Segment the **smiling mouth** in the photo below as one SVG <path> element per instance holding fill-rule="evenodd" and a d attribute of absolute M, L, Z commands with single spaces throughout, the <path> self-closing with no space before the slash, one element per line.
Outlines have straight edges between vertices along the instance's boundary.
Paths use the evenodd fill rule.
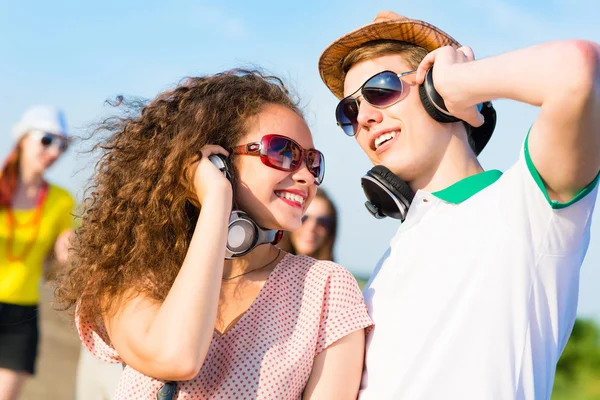
<path fill-rule="evenodd" d="M 275 192 L 276 196 L 282 199 L 283 199 L 296 203 L 301 207 L 304 205 L 305 199 L 305 198 L 299 195 L 290 193 L 288 192 Z"/>
<path fill-rule="evenodd" d="M 399 131 L 393 131 L 381 135 L 375 139 L 374 146 L 376 151 L 380 146 L 396 137 L 397 134 L 399 134 Z"/>

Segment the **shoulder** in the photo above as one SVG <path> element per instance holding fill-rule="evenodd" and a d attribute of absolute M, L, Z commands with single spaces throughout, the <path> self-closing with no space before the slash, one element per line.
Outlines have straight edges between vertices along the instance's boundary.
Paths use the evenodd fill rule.
<path fill-rule="evenodd" d="M 73 197 L 70 192 L 63 188 L 57 185 L 53 184 L 49 184 L 49 188 L 48 195 L 49 199 L 57 203 L 63 204 L 66 206 L 74 207 L 75 201 Z"/>
<path fill-rule="evenodd" d="M 342 266 L 332 261 L 320 260 L 304 255 L 297 255 L 287 254 L 283 261 L 287 264 L 284 268 L 284 274 L 300 279 L 312 287 L 328 287 L 332 286 L 349 288 L 358 290 L 358 284 L 352 273 Z"/>
<path fill-rule="evenodd" d="M 70 192 L 62 187 L 59 186 L 51 183 L 49 185 L 49 194 L 51 194 L 55 197 L 66 201 L 74 202 L 74 199 Z"/>
<path fill-rule="evenodd" d="M 308 272 L 312 275 L 321 277 L 338 276 L 348 276 L 354 279 L 352 274 L 346 269 L 340 265 L 334 262 L 325 260 L 318 260 L 312 257 L 304 255 L 299 255 L 287 254 L 284 260 L 288 262 L 289 266 L 293 266 L 296 271 Z"/>

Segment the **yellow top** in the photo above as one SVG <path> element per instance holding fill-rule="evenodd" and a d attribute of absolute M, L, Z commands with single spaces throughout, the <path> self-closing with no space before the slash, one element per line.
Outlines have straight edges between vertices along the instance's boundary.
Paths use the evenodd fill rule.
<path fill-rule="evenodd" d="M 36 241 L 24 260 L 9 261 L 7 257 L 7 240 L 10 234 L 7 211 L 6 207 L 0 209 L 0 302 L 21 305 L 36 305 L 39 298 L 39 282 L 43 272 L 43 265 L 47 255 L 52 251 L 55 241 L 60 234 L 73 227 L 73 221 L 72 214 L 75 203 L 71 195 L 65 190 L 54 185 L 49 185 L 47 196 L 43 205 L 42 214 Z M 9 254 L 16 255 L 23 254 L 23 250 L 35 235 L 37 228 L 31 224 L 35 217 L 35 209 L 29 210 L 12 210 L 16 223 L 12 248 Z"/>

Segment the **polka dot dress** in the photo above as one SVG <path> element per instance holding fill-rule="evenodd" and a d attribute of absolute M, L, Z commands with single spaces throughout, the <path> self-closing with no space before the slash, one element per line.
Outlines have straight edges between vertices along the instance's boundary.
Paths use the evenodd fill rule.
<path fill-rule="evenodd" d="M 332 262 L 315 260 L 306 256 L 296 256 L 287 254 L 273 270 L 256 299 L 242 317 L 222 335 L 215 332 L 205 361 L 198 375 L 193 380 L 177 382 L 176 399 L 299 399 L 309 378 L 315 356 L 339 339 L 355 331 L 372 325 L 355 279 L 347 270 Z M 126 365 L 114 399 L 119 400 L 156 399 L 156 393 L 165 382 L 146 376 Z M 115 363 L 122 362 L 115 350 L 110 345 L 105 329 L 93 330 L 92 325 L 78 321 L 78 329 L 82 342 L 91 353 L 103 361 Z"/>

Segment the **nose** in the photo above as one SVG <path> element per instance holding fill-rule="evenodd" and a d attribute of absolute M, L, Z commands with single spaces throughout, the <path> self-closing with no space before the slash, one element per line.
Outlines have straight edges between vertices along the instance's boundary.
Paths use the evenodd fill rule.
<path fill-rule="evenodd" d="M 303 223 L 303 228 L 307 231 L 313 233 L 317 230 L 317 227 L 316 218 L 307 218 Z"/>
<path fill-rule="evenodd" d="M 305 157 L 302 161 L 300 168 L 293 173 L 292 178 L 295 182 L 306 186 L 315 185 L 315 178 L 307 167 L 306 159 Z"/>
<path fill-rule="evenodd" d="M 45 149 L 45 152 L 48 158 L 54 161 L 60 156 L 60 151 L 57 145 L 51 145 Z"/>
<path fill-rule="evenodd" d="M 380 109 L 373 106 L 366 101 L 360 101 L 357 119 L 358 124 L 359 128 L 365 128 L 369 129 L 375 125 L 381 123 L 383 119 L 383 114 Z"/>

